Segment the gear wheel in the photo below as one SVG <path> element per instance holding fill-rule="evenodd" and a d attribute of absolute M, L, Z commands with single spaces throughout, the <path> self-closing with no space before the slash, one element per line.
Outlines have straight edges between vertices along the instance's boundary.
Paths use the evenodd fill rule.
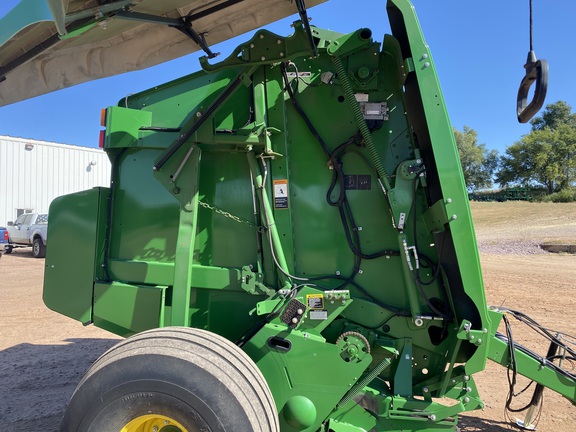
<path fill-rule="evenodd" d="M 370 345 L 366 337 L 360 333 L 349 331 L 351 332 L 346 332 L 340 335 L 336 341 L 336 345 L 340 348 L 340 356 L 347 362 L 352 362 L 356 363 L 362 361 L 365 356 L 370 353 Z"/>

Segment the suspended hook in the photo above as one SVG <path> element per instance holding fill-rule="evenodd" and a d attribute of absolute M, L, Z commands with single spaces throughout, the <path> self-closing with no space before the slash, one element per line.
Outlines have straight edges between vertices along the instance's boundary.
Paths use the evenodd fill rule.
<path fill-rule="evenodd" d="M 525 65 L 526 73 L 522 80 L 518 91 L 517 102 L 517 114 L 519 123 L 526 123 L 540 110 L 544 103 L 546 97 L 548 81 L 548 73 L 549 69 L 547 60 L 537 60 L 534 51 L 530 51 Z M 528 94 L 531 87 L 535 82 L 535 87 L 534 96 L 528 104 Z"/>
<path fill-rule="evenodd" d="M 546 97 L 548 81 L 548 64 L 546 60 L 537 60 L 533 47 L 533 0 L 530 0 L 529 6 L 530 50 L 527 57 L 527 61 L 524 67 L 526 71 L 525 75 L 521 82 L 518 92 L 517 101 L 517 115 L 519 123 L 527 123 L 540 109 L 543 105 Z M 528 104 L 528 94 L 531 87 L 534 83 L 536 85 L 532 101 Z"/>

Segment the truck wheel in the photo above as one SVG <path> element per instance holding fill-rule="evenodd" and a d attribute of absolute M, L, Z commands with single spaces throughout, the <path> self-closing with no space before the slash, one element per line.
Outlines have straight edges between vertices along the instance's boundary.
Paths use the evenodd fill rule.
<path fill-rule="evenodd" d="M 92 432 L 99 431 L 146 432 L 194 432 L 199 431 L 228 432 L 279 432 L 276 407 L 269 388 L 260 371 L 249 357 L 235 345 L 220 336 L 203 330 L 178 327 L 170 327 L 141 333 L 120 343 L 109 350 L 92 365 L 77 387 L 62 420 L 61 431 Z"/>
<path fill-rule="evenodd" d="M 6 245 L 5 248 L 4 252 L 5 254 L 9 254 L 12 253 L 13 249 L 14 248 L 10 245 Z"/>
<path fill-rule="evenodd" d="M 33 256 L 36 258 L 44 258 L 46 253 L 46 247 L 43 243 L 42 239 L 37 237 L 33 240 L 32 249 Z"/>

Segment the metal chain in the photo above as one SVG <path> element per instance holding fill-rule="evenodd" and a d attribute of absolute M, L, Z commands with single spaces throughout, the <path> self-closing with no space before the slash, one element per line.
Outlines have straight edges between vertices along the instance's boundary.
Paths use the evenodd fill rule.
<path fill-rule="evenodd" d="M 205 208 L 213 211 L 216 213 L 240 223 L 246 224 L 254 228 L 260 232 L 264 229 L 264 227 L 258 226 L 253 223 L 249 221 L 234 215 L 209 204 L 200 200 L 199 201 L 199 205 Z"/>

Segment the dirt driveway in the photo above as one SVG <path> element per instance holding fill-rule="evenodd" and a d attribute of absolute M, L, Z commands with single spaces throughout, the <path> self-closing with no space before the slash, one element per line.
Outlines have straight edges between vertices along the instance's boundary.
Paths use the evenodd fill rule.
<path fill-rule="evenodd" d="M 29 250 L 21 249 L 0 258 L 0 432 L 28 431 L 33 432 L 56 432 L 67 402 L 81 376 L 95 359 L 118 340 L 116 336 L 92 326 L 84 327 L 79 323 L 48 310 L 41 301 L 44 259 L 34 259 Z M 559 242 L 563 239 L 576 239 L 576 205 L 541 205 L 521 203 L 473 203 L 473 211 L 477 226 L 488 304 L 522 310 L 544 325 L 571 334 L 576 334 L 574 311 L 576 307 L 576 255 L 551 254 L 540 251 L 535 245 L 542 240 Z M 485 408 L 461 418 L 461 432 L 500 432 L 512 429 L 504 415 L 504 404 L 507 393 L 506 369 L 489 361 L 485 371 L 475 376 Z M 576 429 L 576 409 L 571 403 L 549 391 L 545 391 L 544 404 L 537 430 L 544 432 L 567 432 Z M 536 343 L 531 334 L 516 326 L 514 332 L 516 340 L 544 355 L 547 347 Z"/>

